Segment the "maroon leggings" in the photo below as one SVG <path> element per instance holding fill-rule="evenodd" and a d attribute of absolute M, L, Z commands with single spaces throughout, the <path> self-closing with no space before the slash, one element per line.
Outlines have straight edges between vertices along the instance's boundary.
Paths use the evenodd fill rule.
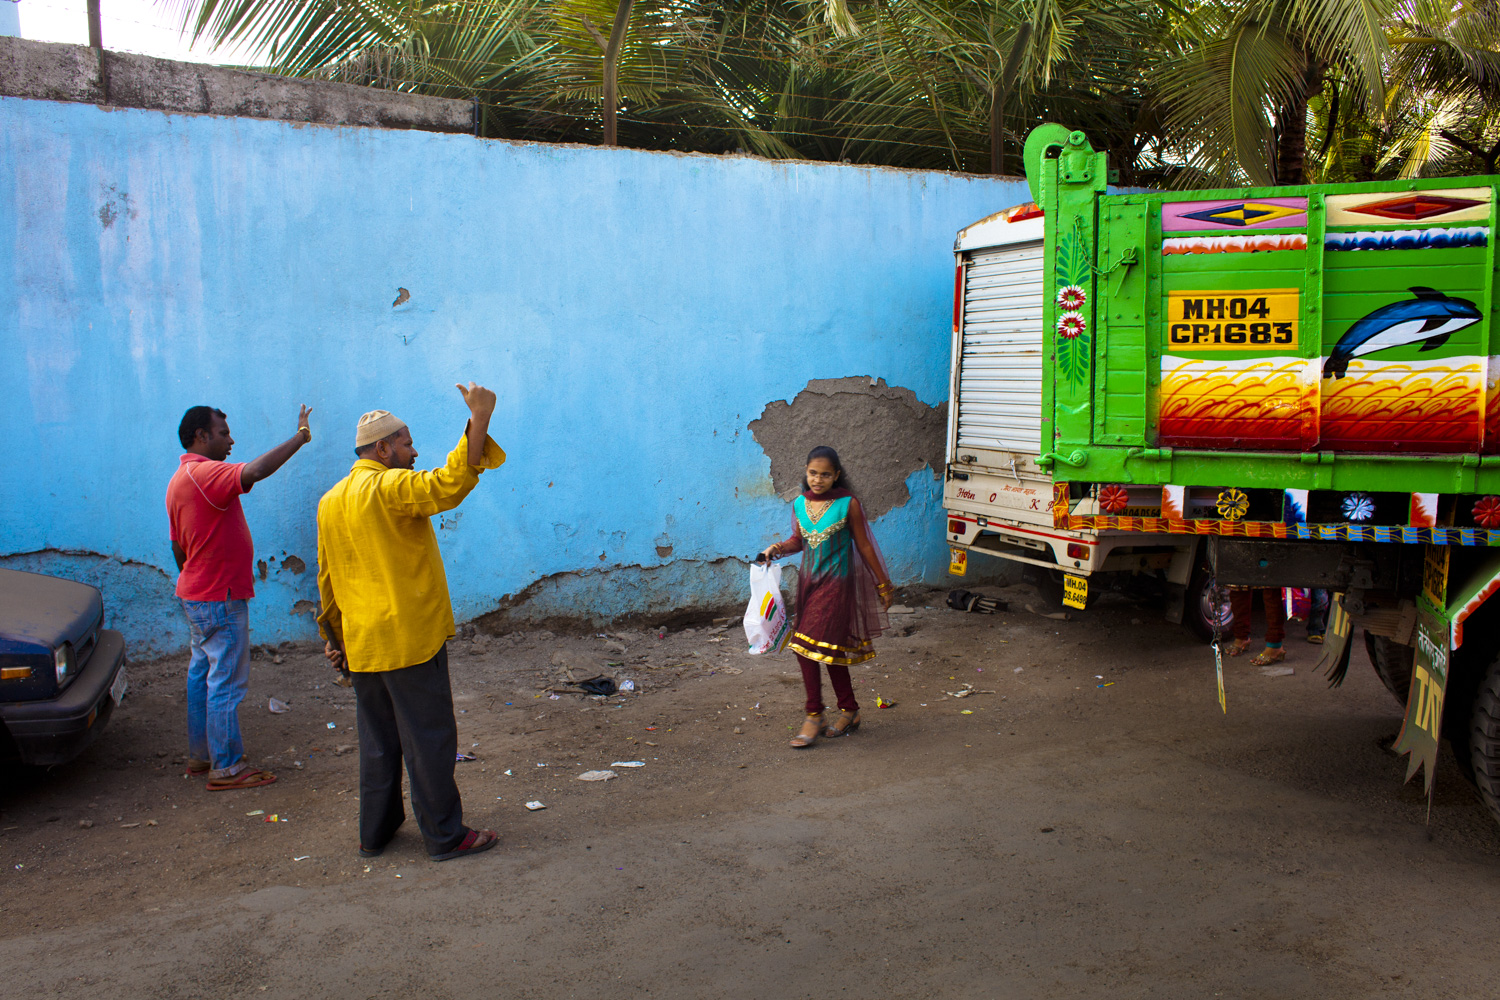
<path fill-rule="evenodd" d="M 1233 620 L 1232 629 L 1235 640 L 1246 640 L 1250 638 L 1253 599 L 1257 589 L 1261 594 L 1265 608 L 1266 626 L 1265 641 L 1269 644 L 1278 644 L 1283 641 L 1285 632 L 1284 628 L 1285 610 L 1280 590 L 1275 588 L 1257 588 L 1253 589 L 1230 589 L 1229 594 Z"/>
<path fill-rule="evenodd" d="M 806 708 L 807 714 L 820 714 L 824 709 L 820 670 L 823 664 L 798 654 L 797 658 L 801 669 L 807 696 Z M 844 711 L 857 712 L 859 708 L 854 692 L 848 666 L 826 664 L 828 675 L 837 699 L 838 707 Z"/>

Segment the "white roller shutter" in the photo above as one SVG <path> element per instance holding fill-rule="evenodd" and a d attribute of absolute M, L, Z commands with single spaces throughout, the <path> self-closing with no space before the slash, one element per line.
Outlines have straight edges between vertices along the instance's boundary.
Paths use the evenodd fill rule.
<path fill-rule="evenodd" d="M 1042 386 L 1043 246 L 1037 241 L 995 249 L 975 251 L 969 255 L 965 278 L 964 310 L 957 408 L 957 443 L 959 450 L 966 448 L 1038 454 L 1039 448 Z"/>

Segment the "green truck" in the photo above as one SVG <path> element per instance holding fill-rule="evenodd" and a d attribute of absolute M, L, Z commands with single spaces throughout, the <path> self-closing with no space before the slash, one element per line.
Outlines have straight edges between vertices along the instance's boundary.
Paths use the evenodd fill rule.
<path fill-rule="evenodd" d="M 1500 587 L 1500 335 L 1495 334 L 1497 176 L 1247 189 L 1107 194 L 1108 164 L 1083 133 L 1047 123 L 1029 135 L 1024 158 L 1031 191 L 1045 219 L 1041 431 L 1036 466 L 1052 476 L 1051 525 L 1061 531 L 1201 539 L 1214 577 L 1224 585 L 1322 588 L 1336 594 L 1325 661 L 1341 677 L 1358 631 L 1380 677 L 1407 709 L 1396 750 L 1410 754 L 1408 779 L 1424 764 L 1428 794 L 1441 737 L 1449 740 L 1461 767 L 1500 822 L 1500 599 L 1489 600 Z M 1088 581 L 1068 580 L 1067 592 L 1079 601 Z"/>

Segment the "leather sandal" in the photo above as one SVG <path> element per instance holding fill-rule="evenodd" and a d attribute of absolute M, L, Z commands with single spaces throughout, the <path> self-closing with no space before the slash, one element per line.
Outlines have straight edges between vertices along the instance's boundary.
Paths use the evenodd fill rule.
<path fill-rule="evenodd" d="M 1268 646 L 1250 661 L 1251 665 L 1258 666 L 1265 666 L 1281 662 L 1286 659 L 1286 650 L 1282 647 L 1272 647 Z"/>
<path fill-rule="evenodd" d="M 468 829 L 464 838 L 457 847 L 447 852 L 429 855 L 430 859 L 435 862 L 440 862 L 483 852 L 493 848 L 498 842 L 498 836 L 496 831 Z"/>
<path fill-rule="evenodd" d="M 800 749 L 809 747 L 814 743 L 822 728 L 823 713 L 811 713 L 806 716 L 802 727 L 790 742 L 791 747 Z"/>
<path fill-rule="evenodd" d="M 826 738 L 835 738 L 840 737 L 858 728 L 861 722 L 858 710 L 852 712 L 845 710 L 840 710 L 838 718 L 830 725 L 822 729 L 822 736 Z"/>

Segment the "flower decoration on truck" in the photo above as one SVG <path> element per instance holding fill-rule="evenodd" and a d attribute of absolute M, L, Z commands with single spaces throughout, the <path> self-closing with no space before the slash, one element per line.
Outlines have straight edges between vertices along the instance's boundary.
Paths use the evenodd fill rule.
<path fill-rule="evenodd" d="M 1352 522 L 1362 522 L 1370 520 L 1373 516 L 1375 510 L 1373 498 L 1368 493 L 1360 492 L 1351 492 L 1344 497 L 1341 503 L 1341 512 L 1346 520 Z"/>
<path fill-rule="evenodd" d="M 1059 233 L 1054 258 L 1053 283 L 1057 290 L 1052 301 L 1058 310 L 1054 323 L 1056 337 L 1055 369 L 1060 387 L 1072 392 L 1087 391 L 1092 354 L 1087 320 L 1082 310 L 1089 299 L 1084 287 L 1093 279 L 1093 255 L 1088 234 L 1081 217 L 1075 217 L 1071 229 Z"/>
<path fill-rule="evenodd" d="M 1057 321 L 1056 329 L 1059 336 L 1068 340 L 1074 340 L 1080 337 L 1086 330 L 1086 321 L 1081 314 L 1074 312 L 1068 312 L 1060 316 Z"/>
<path fill-rule="evenodd" d="M 1221 518 L 1232 521 L 1237 521 L 1242 519 L 1248 511 L 1250 502 L 1248 496 L 1244 491 L 1237 488 L 1230 488 L 1220 492 L 1217 497 L 1216 508 Z"/>
<path fill-rule="evenodd" d="M 1473 511 L 1474 520 L 1481 526 L 1488 529 L 1500 528 L 1500 497 L 1491 495 L 1483 497 L 1474 504 Z"/>
<path fill-rule="evenodd" d="M 1129 498 L 1128 492 L 1124 486 L 1117 484 L 1110 484 L 1101 488 L 1098 497 L 1098 505 L 1104 513 L 1113 515 L 1118 514 L 1127 507 Z"/>

